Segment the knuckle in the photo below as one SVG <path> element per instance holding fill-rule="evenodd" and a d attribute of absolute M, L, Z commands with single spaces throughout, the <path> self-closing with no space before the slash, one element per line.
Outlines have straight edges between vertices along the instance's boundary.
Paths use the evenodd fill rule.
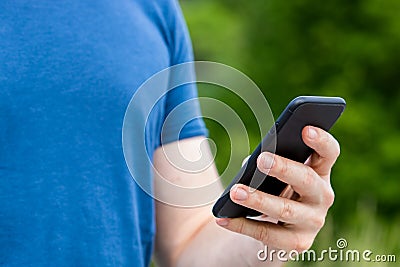
<path fill-rule="evenodd" d="M 329 133 L 326 131 L 321 130 L 320 133 L 320 137 L 319 141 L 322 143 L 329 143 L 329 141 L 333 138 L 330 133 Z"/>
<path fill-rule="evenodd" d="M 302 236 L 298 235 L 296 235 L 295 250 L 300 253 L 301 253 L 310 248 L 312 244 L 312 242 L 310 242 L 308 238 L 303 238 Z"/>
<path fill-rule="evenodd" d="M 273 165 L 276 167 L 277 172 L 279 172 L 282 176 L 286 176 L 289 170 L 289 168 L 288 164 L 286 160 L 283 160 L 277 157 L 275 157 L 276 164 Z"/>
<path fill-rule="evenodd" d="M 340 146 L 339 142 L 330 134 L 328 133 L 327 132 L 321 140 L 322 145 L 323 144 L 327 144 L 327 148 L 330 150 L 330 154 L 335 158 L 339 157 L 340 153 Z"/>
<path fill-rule="evenodd" d="M 245 220 L 241 219 L 237 227 L 237 231 L 238 233 L 242 233 L 243 235 L 245 226 Z"/>
<path fill-rule="evenodd" d="M 334 138 L 333 146 L 334 150 L 333 153 L 336 159 L 337 158 L 338 158 L 341 152 L 341 150 L 339 142 L 335 139 Z"/>
<path fill-rule="evenodd" d="M 306 171 L 302 181 L 303 186 L 309 186 L 313 184 L 314 182 L 315 176 L 314 178 L 315 174 L 315 173 L 313 169 L 309 167 L 305 169 L 307 170 Z"/>
<path fill-rule="evenodd" d="M 266 205 L 266 201 L 265 203 L 266 198 L 262 196 L 261 197 L 259 192 L 255 192 L 254 194 L 253 192 L 253 205 L 254 209 L 255 209 L 262 212 L 265 209 Z"/>
<path fill-rule="evenodd" d="M 283 207 L 279 217 L 280 222 L 281 221 L 290 221 L 294 216 L 294 209 L 292 204 L 289 199 L 285 198 L 283 198 Z"/>
<path fill-rule="evenodd" d="M 335 198 L 335 194 L 332 188 L 333 187 L 329 187 L 328 191 L 327 189 L 324 197 L 325 201 L 325 202 L 328 207 L 331 207 L 333 205 Z"/>
<path fill-rule="evenodd" d="M 264 244 L 268 244 L 269 242 L 269 235 L 268 226 L 269 225 L 260 223 L 261 224 L 257 225 L 253 234 L 253 236 L 255 239 L 260 241 L 264 243 Z"/>
<path fill-rule="evenodd" d="M 324 226 L 325 222 L 325 217 L 321 216 L 317 216 L 312 219 L 313 225 L 316 227 L 314 228 L 320 229 Z"/>

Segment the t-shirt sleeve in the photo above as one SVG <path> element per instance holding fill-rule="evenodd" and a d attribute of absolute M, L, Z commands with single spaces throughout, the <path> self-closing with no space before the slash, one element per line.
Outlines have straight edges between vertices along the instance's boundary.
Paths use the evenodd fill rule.
<path fill-rule="evenodd" d="M 166 95 L 165 110 L 165 115 L 161 131 L 161 144 L 164 144 L 182 139 L 202 135 L 207 136 L 208 133 L 202 117 L 197 92 L 197 87 L 195 83 L 188 83 L 169 90 Z M 193 53 L 192 46 L 187 27 L 180 8 L 176 0 L 173 4 L 174 11 L 173 18 L 169 26 L 170 30 L 170 49 L 171 61 L 170 66 L 193 61 Z M 178 75 L 194 75 L 194 70 L 189 70 L 194 66 L 191 63 L 185 70 L 178 73 L 172 72 L 171 76 Z M 170 80 L 175 78 L 170 76 Z"/>

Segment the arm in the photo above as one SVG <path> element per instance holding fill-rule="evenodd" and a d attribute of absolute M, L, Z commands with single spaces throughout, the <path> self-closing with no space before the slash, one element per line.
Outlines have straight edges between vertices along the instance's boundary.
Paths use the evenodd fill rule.
<path fill-rule="evenodd" d="M 330 135 L 322 130 L 310 127 L 306 127 L 303 131 L 303 139 L 305 143 L 316 151 L 305 164 L 295 162 L 265 153 L 261 154 L 258 160 L 258 168 L 263 171 L 291 185 L 300 196 L 297 200 L 273 196 L 259 191 L 250 192 L 247 186 L 241 185 L 234 186 L 230 192 L 232 201 L 259 211 L 285 223 L 281 225 L 268 222 L 259 222 L 243 218 L 227 219 L 215 219 L 211 213 L 211 205 L 194 208 L 184 208 L 174 207 L 157 201 L 156 206 L 157 215 L 156 258 L 161 266 L 265 266 L 266 263 L 257 260 L 257 252 L 266 244 L 270 248 L 275 247 L 281 249 L 302 251 L 310 247 L 315 237 L 323 225 L 327 211 L 333 202 L 334 195 L 329 180 L 331 168 L 339 154 L 339 146 L 336 140 Z M 200 144 L 204 141 L 204 137 L 197 137 L 169 144 L 157 150 L 154 155 L 154 162 L 156 171 L 155 180 L 155 191 L 164 193 L 162 183 L 156 182 L 162 179 L 183 186 L 211 184 L 218 176 L 217 172 L 213 164 L 201 171 L 188 173 L 173 164 L 176 153 L 168 153 L 168 151 L 176 151 L 177 145 L 187 160 L 195 160 L 202 156 L 210 157 L 203 145 L 200 151 Z M 215 191 L 222 192 L 222 186 L 218 183 L 213 183 Z M 263 167 L 268 160 L 273 160 L 272 167 L 267 169 Z M 268 266 L 279 266 L 283 264 L 276 259 Z"/>

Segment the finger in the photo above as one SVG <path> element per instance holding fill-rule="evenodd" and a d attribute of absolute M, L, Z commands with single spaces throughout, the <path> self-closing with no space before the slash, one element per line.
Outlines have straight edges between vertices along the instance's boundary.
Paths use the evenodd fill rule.
<path fill-rule="evenodd" d="M 335 138 L 330 134 L 322 129 L 311 126 L 308 126 L 303 129 L 302 134 L 303 140 L 307 146 L 311 148 L 315 151 L 309 159 L 307 165 L 313 168 L 321 177 L 329 179 L 330 172 L 332 167 L 336 161 L 340 153 L 340 148 L 339 144 Z"/>
<path fill-rule="evenodd" d="M 285 198 L 292 199 L 290 200 L 295 200 L 295 201 L 299 199 L 300 195 L 296 192 L 293 189 L 290 185 L 287 185 L 285 189 L 283 190 L 279 196 Z"/>
<path fill-rule="evenodd" d="M 272 154 L 268 152 L 264 152 L 260 154 L 257 160 L 257 166 L 260 171 L 276 178 L 292 186 L 293 190 L 297 192 L 301 197 L 316 197 L 319 193 L 319 189 L 322 185 L 323 180 L 319 178 L 318 174 L 310 167 L 302 163 L 297 162 Z"/>
<path fill-rule="evenodd" d="M 294 224 L 300 223 L 307 219 L 305 214 L 309 214 L 309 209 L 302 203 L 286 198 L 276 196 L 268 194 L 258 190 L 252 191 L 250 193 L 250 187 L 240 184 L 236 184 L 238 185 L 233 186 L 230 192 L 230 196 L 232 200 L 236 203 L 254 210 L 285 223 Z"/>
<path fill-rule="evenodd" d="M 294 249 L 301 252 L 309 248 L 312 244 L 312 239 L 306 238 L 300 238 L 299 234 L 295 231 L 283 226 L 267 222 L 261 222 L 244 218 L 235 218 L 233 219 L 221 218 L 216 220 L 217 224 L 231 231 L 249 236 L 256 239 L 269 246 L 288 251 Z"/>
<path fill-rule="evenodd" d="M 289 185 L 288 184 L 284 190 L 283 190 L 279 196 L 285 198 L 296 200 L 295 192 L 291 186 Z"/>

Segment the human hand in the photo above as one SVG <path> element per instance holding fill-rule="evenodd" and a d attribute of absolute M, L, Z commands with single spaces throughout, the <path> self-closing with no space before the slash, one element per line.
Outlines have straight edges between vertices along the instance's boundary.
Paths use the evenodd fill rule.
<path fill-rule="evenodd" d="M 223 218 L 216 219 L 217 224 L 231 231 L 250 236 L 268 245 L 279 249 L 303 251 L 310 248 L 319 230 L 323 227 L 328 209 L 332 206 L 334 199 L 334 193 L 330 183 L 330 175 L 332 167 L 340 153 L 339 143 L 328 133 L 316 127 L 308 126 L 302 130 L 303 141 L 315 151 L 304 164 L 265 152 L 258 157 L 257 165 L 259 170 L 290 185 L 299 196 L 296 200 L 272 195 L 238 184 L 233 187 L 230 192 L 231 199 L 236 203 L 258 211 L 267 216 L 282 222 L 282 224 L 254 220 L 243 218 L 235 218 L 231 219 Z"/>

